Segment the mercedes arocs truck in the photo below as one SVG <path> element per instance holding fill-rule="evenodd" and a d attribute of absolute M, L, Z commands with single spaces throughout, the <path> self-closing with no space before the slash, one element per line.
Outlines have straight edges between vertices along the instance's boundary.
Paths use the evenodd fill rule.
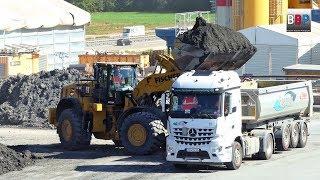
<path fill-rule="evenodd" d="M 275 150 L 287 150 L 290 148 L 305 147 L 308 136 L 308 128 L 309 120 L 313 113 L 313 98 L 311 81 L 269 80 L 255 80 L 242 82 L 235 71 L 191 71 L 185 73 L 176 79 L 172 87 L 171 104 L 167 126 L 169 134 L 167 138 L 166 149 L 166 159 L 171 162 L 177 167 L 183 167 L 189 164 L 209 165 L 222 164 L 226 165 L 228 169 L 237 169 L 241 166 L 242 160 L 245 157 L 265 160 L 270 159 Z"/>

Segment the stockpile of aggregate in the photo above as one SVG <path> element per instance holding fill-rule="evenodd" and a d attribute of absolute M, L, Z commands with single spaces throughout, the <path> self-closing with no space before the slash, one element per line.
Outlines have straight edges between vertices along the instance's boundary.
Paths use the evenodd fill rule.
<path fill-rule="evenodd" d="M 22 153 L 16 151 L 10 148 L 9 148 L 2 144 L 0 144 L 0 175 L 6 173 L 10 171 L 20 170 L 28 165 L 33 164 L 35 159 L 39 158 L 37 157 L 29 151 L 27 150 Z"/>
<path fill-rule="evenodd" d="M 0 125 L 16 125 L 26 127 L 41 127 L 43 128 L 50 127 L 48 121 L 48 108 L 54 107 L 58 104 L 62 87 L 66 85 L 74 82 L 81 76 L 79 71 L 73 69 L 69 70 L 55 70 L 48 72 L 41 72 L 37 74 L 29 75 L 23 75 L 13 76 L 0 81 Z"/>
<path fill-rule="evenodd" d="M 239 68 L 245 64 L 255 53 L 256 49 L 249 41 L 245 36 L 238 32 L 233 30 L 226 27 L 220 26 L 216 24 L 207 23 L 202 17 L 198 17 L 195 24 L 193 28 L 178 36 L 175 41 L 175 45 L 173 51 L 173 55 L 175 58 L 177 63 L 182 70 L 191 70 L 195 69 L 210 70 L 208 69 L 217 70 L 234 70 Z M 224 66 L 217 68 L 218 64 Z M 226 62 L 231 60 L 233 62 Z"/>

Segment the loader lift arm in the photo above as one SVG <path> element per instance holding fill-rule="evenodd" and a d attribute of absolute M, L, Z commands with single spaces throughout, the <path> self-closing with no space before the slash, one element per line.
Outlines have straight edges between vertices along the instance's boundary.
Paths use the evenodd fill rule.
<path fill-rule="evenodd" d="M 159 55 L 157 56 L 158 64 L 160 67 L 160 72 L 156 74 L 156 71 L 152 74 L 140 81 L 136 87 L 133 92 L 133 97 L 138 103 L 139 104 L 150 104 L 145 102 L 150 97 L 154 95 L 159 95 L 159 96 L 166 91 L 170 89 L 173 82 L 172 79 L 173 79 L 181 75 L 182 72 L 176 63 L 173 58 L 167 55 Z"/>

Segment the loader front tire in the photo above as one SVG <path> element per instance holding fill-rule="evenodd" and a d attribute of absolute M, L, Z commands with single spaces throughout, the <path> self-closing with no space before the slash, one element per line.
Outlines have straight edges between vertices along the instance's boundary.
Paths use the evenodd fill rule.
<path fill-rule="evenodd" d="M 151 154 L 158 150 L 165 142 L 166 130 L 162 121 L 155 115 L 149 112 L 138 112 L 133 114 L 132 114 L 125 118 L 120 128 L 120 136 L 121 142 L 123 146 L 129 154 L 140 155 L 146 155 Z"/>
<path fill-rule="evenodd" d="M 58 119 L 57 133 L 58 133 L 62 147 L 68 150 L 77 150 L 81 149 L 86 148 L 90 145 L 91 137 L 91 133 L 84 129 L 84 123 L 83 118 L 80 114 L 80 113 L 72 109 L 66 109 L 64 110 L 63 110 Z"/>

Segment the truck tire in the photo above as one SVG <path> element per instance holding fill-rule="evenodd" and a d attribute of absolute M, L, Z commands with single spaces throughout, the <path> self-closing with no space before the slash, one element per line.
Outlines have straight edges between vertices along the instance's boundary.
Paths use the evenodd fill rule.
<path fill-rule="evenodd" d="M 120 140 L 111 140 L 113 141 L 115 146 L 118 147 L 123 147 Z"/>
<path fill-rule="evenodd" d="M 165 142 L 166 130 L 161 120 L 155 115 L 149 112 L 140 112 L 129 115 L 127 118 L 125 118 L 120 128 L 120 139 L 123 146 L 130 154 L 140 155 L 144 155 L 151 154 L 158 150 Z"/>
<path fill-rule="evenodd" d="M 234 170 L 239 169 L 242 163 L 243 155 L 242 147 L 240 143 L 236 141 L 235 141 L 232 146 L 232 160 L 231 162 L 225 163 L 226 167 L 230 170 Z"/>
<path fill-rule="evenodd" d="M 81 149 L 86 148 L 90 145 L 91 137 L 91 132 L 87 132 L 83 127 L 84 126 L 83 119 L 79 114 L 79 113 L 72 109 L 67 109 L 63 110 L 58 119 L 57 133 L 58 133 L 62 147 L 69 150 L 77 150 Z"/>
<path fill-rule="evenodd" d="M 268 134 L 265 140 L 266 142 L 266 148 L 264 152 L 259 152 L 257 158 L 260 160 L 269 160 L 272 156 L 274 149 L 274 143 L 273 136 L 270 134 Z"/>
<path fill-rule="evenodd" d="M 299 136 L 299 140 L 297 146 L 299 148 L 304 148 L 306 146 L 308 138 L 308 129 L 306 124 L 304 122 L 303 124 L 302 122 L 300 131 Z"/>
<path fill-rule="evenodd" d="M 174 168 L 178 170 L 184 170 L 188 168 L 188 165 L 184 164 L 173 164 Z"/>
<path fill-rule="evenodd" d="M 281 136 L 280 138 L 276 138 L 276 146 L 277 150 L 283 151 L 287 151 L 289 149 L 290 141 L 290 129 L 288 125 L 285 125 L 281 130 Z"/>
<path fill-rule="evenodd" d="M 294 121 L 291 125 L 292 129 L 291 128 L 290 142 L 290 146 L 288 147 L 292 148 L 296 148 L 298 144 L 299 138 L 299 133 L 300 135 L 299 130 L 300 132 L 299 124 L 295 122 Z"/>

